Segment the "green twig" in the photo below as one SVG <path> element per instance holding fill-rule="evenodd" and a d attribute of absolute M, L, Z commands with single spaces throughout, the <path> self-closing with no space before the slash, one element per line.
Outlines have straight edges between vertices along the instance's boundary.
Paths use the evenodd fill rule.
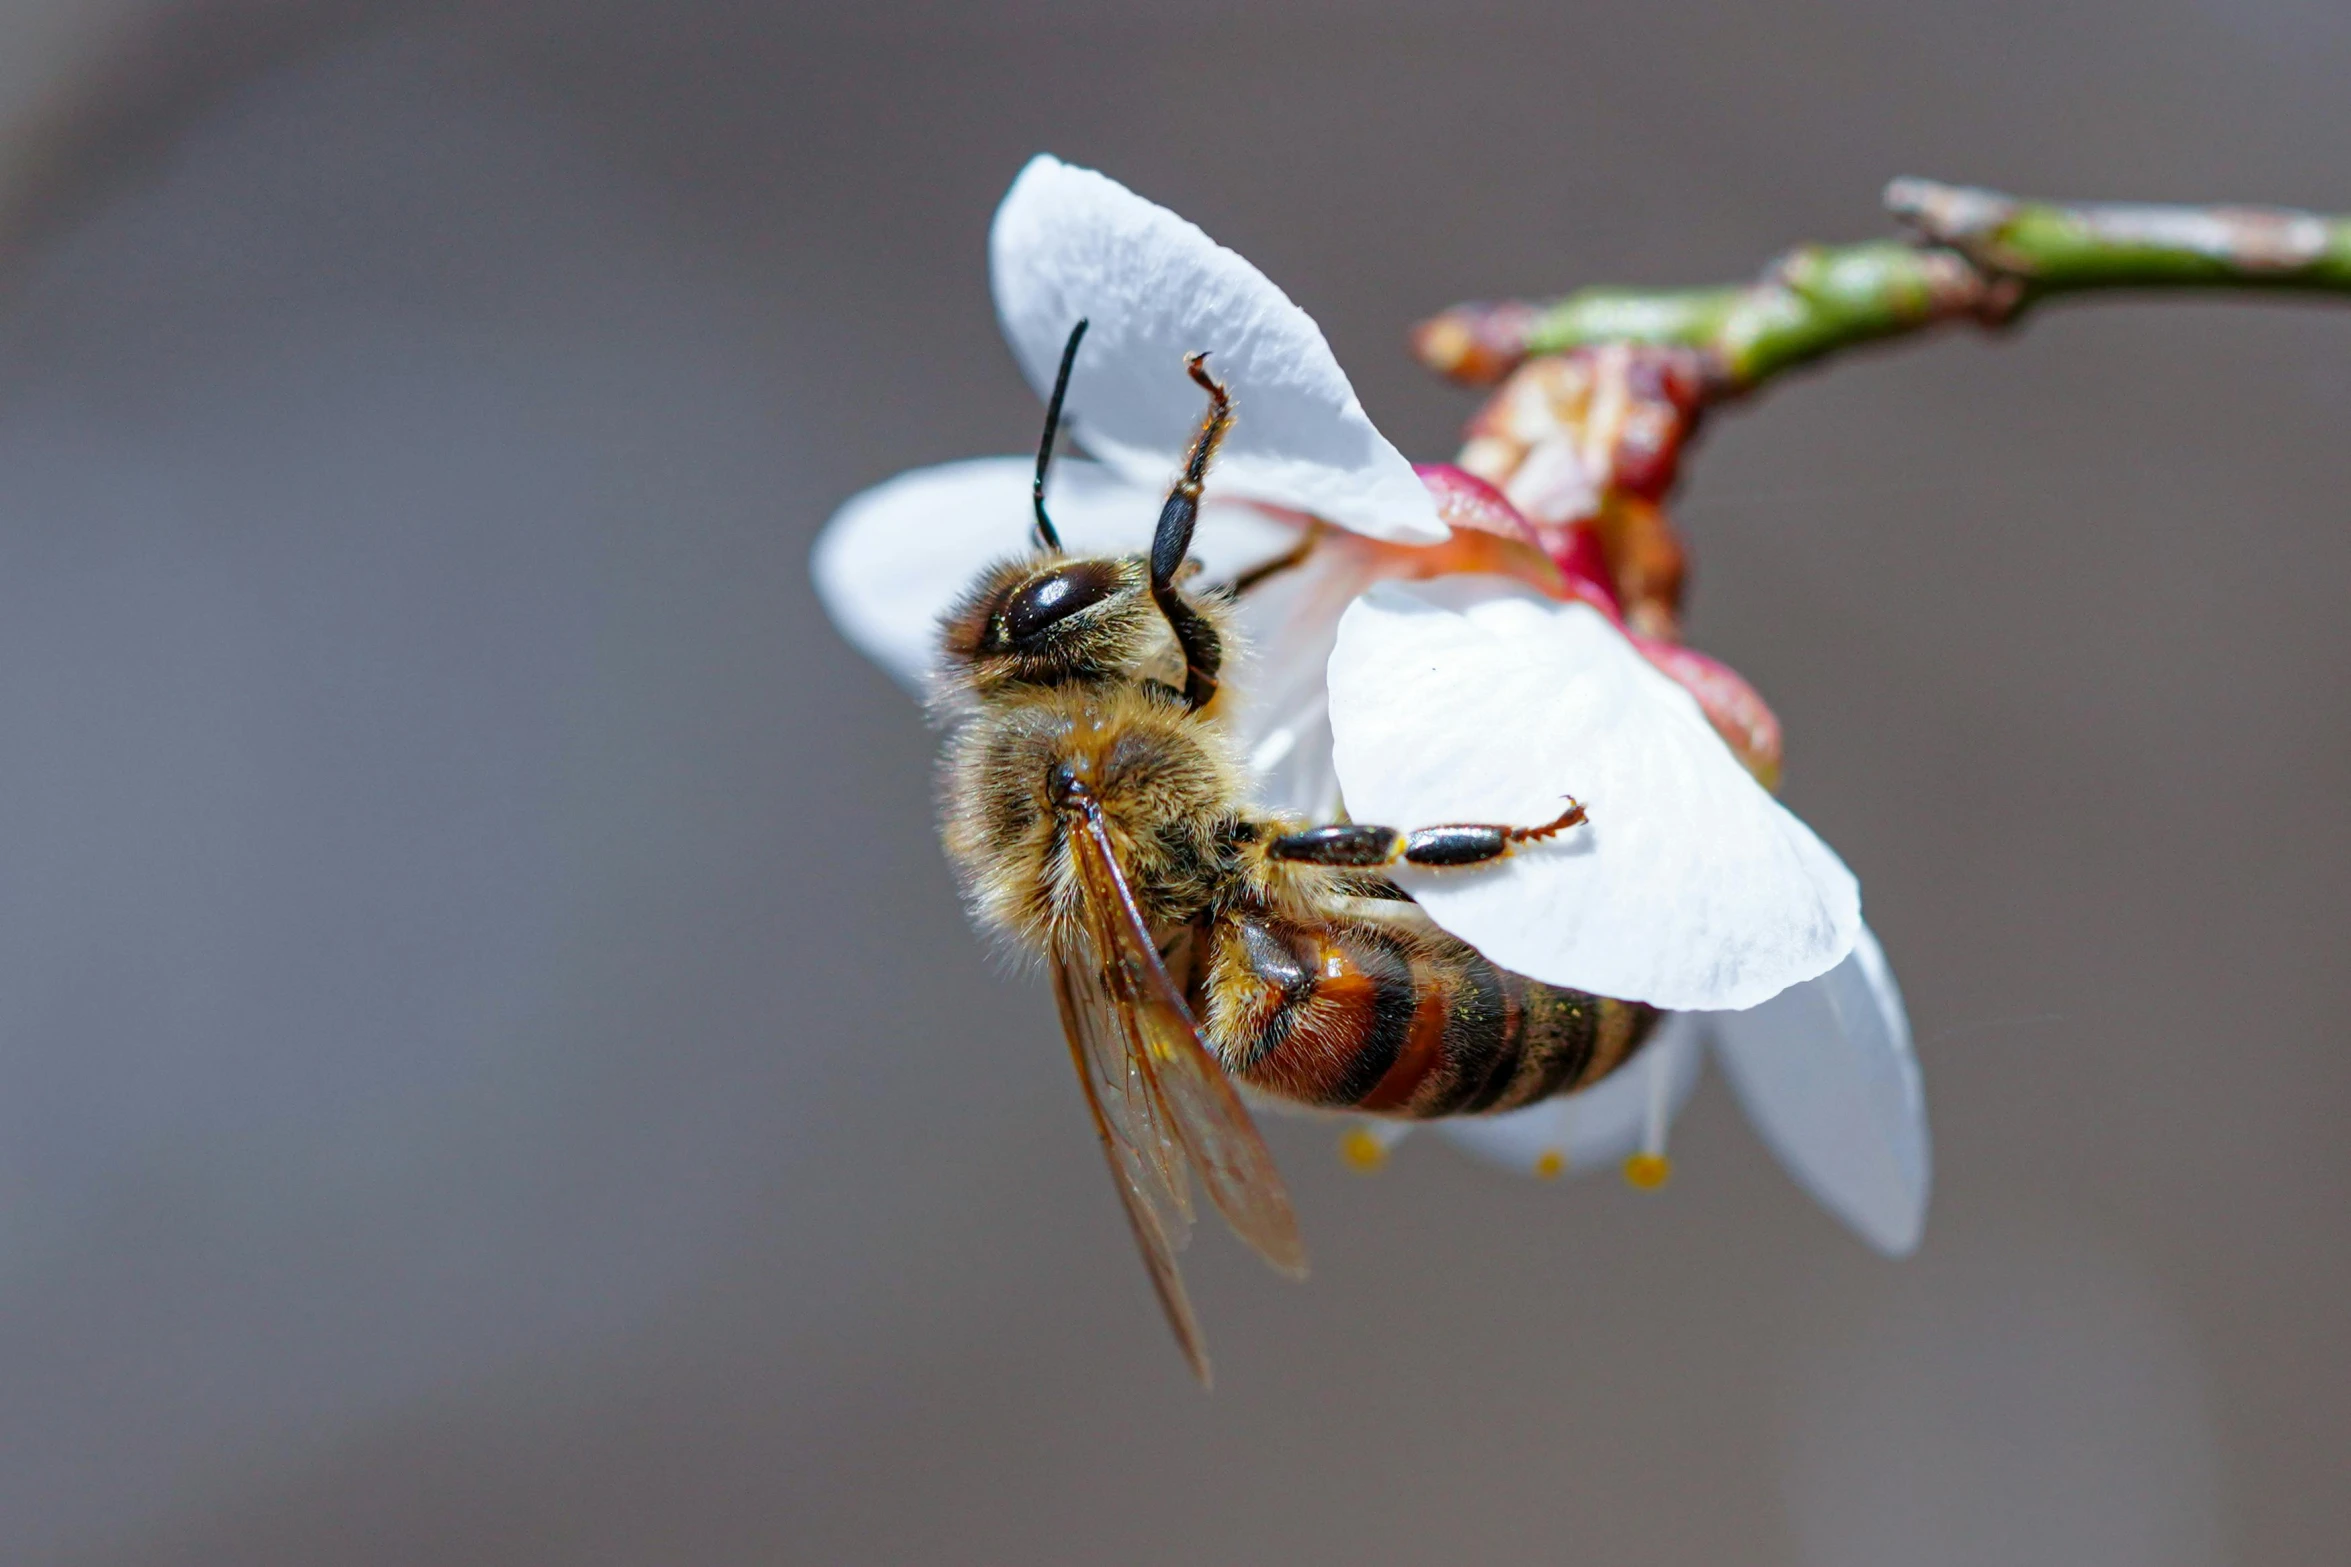
<path fill-rule="evenodd" d="M 1423 324 L 1414 334 L 1414 350 L 1433 370 L 1472 385 L 1496 382 L 1529 356 L 1621 341 L 1691 352 L 1709 401 L 1748 392 L 1787 370 L 1849 347 L 1960 319 L 2000 326 L 2047 297 L 2098 290 L 2212 288 L 2351 294 L 2351 219 L 2281 209 L 2136 205 L 2058 205 L 1905 177 L 1888 185 L 1886 206 L 1914 230 L 1914 240 L 1797 248 L 1750 284 L 1683 290 L 1591 288 L 1552 302 L 1461 305 Z"/>

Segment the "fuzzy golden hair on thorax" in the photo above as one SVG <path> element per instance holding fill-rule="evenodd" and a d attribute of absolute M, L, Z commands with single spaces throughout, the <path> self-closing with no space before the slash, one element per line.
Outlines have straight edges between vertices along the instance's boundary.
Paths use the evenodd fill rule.
<path fill-rule="evenodd" d="M 1186 712 L 1170 692 L 1141 682 L 1105 682 L 1001 692 L 958 729 L 948 747 L 942 777 L 943 837 L 980 923 L 1027 946 L 1047 946 L 1065 938 L 1077 895 L 1052 797 L 1054 775 L 1064 769 L 1082 779 L 1096 799 L 1142 914 L 1157 928 L 1184 924 L 1204 912 L 1233 879 L 1230 830 L 1246 811 L 1247 777 L 1221 724 Z"/>

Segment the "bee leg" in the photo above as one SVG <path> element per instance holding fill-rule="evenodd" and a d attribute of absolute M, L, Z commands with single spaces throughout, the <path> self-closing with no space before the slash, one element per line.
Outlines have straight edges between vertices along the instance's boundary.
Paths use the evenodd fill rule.
<path fill-rule="evenodd" d="M 1296 545 L 1287 551 L 1242 572 L 1224 585 L 1222 591 L 1230 597 L 1239 598 L 1272 577 L 1301 565 L 1310 557 L 1319 539 L 1321 524 L 1310 522 Z"/>
<path fill-rule="evenodd" d="M 1211 462 L 1232 422 L 1231 403 L 1224 387 L 1204 371 L 1205 352 L 1189 356 L 1186 367 L 1193 381 L 1209 394 L 1210 404 L 1183 471 L 1164 502 L 1149 558 L 1151 592 L 1180 647 L 1186 662 L 1185 701 L 1193 712 L 1207 705 L 1216 695 L 1221 658 L 1220 642 L 1210 624 L 1186 603 L 1176 587 L 1176 578 L 1189 553 L 1203 485 Z"/>
<path fill-rule="evenodd" d="M 1507 856 L 1516 844 L 1546 839 L 1587 819 L 1584 806 L 1570 798 L 1567 810 L 1551 822 L 1533 828 L 1473 823 L 1443 824 L 1405 832 L 1388 827 L 1365 824 L 1341 824 L 1319 827 L 1277 838 L 1268 845 L 1268 855 L 1278 860 L 1347 868 L 1373 868 L 1402 863 L 1432 867 L 1455 867 L 1486 863 Z"/>
<path fill-rule="evenodd" d="M 1267 855 L 1276 860 L 1335 867 L 1370 868 L 1394 864 L 1403 857 L 1406 837 L 1393 828 L 1363 824 L 1334 824 L 1276 837 L 1267 846 Z"/>

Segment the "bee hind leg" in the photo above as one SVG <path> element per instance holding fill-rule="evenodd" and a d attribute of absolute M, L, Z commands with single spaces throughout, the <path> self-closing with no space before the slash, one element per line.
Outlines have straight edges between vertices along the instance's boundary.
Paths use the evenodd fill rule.
<path fill-rule="evenodd" d="M 1402 863 L 1430 867 L 1454 867 L 1480 864 L 1506 857 L 1517 844 L 1544 840 L 1587 820 L 1585 808 L 1571 797 L 1566 810 L 1552 821 L 1533 828 L 1481 823 L 1449 823 L 1405 831 L 1389 827 L 1349 823 L 1318 827 L 1276 838 L 1268 846 L 1268 856 L 1277 860 L 1345 868 L 1375 868 Z"/>

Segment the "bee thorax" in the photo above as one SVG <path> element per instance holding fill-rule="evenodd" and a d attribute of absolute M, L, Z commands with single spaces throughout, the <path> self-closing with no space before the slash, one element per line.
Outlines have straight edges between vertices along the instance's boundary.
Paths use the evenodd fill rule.
<path fill-rule="evenodd" d="M 944 839 L 980 923 L 1033 947 L 1055 947 L 1066 937 L 1078 894 L 1070 865 L 1069 833 L 1084 817 L 1099 816 L 1143 914 L 1156 927 L 1180 927 L 1208 907 L 1229 875 L 1223 838 L 1243 799 L 1242 776 L 1219 727 L 1138 686 L 1026 691 L 982 704 L 949 744 L 943 781 Z"/>

